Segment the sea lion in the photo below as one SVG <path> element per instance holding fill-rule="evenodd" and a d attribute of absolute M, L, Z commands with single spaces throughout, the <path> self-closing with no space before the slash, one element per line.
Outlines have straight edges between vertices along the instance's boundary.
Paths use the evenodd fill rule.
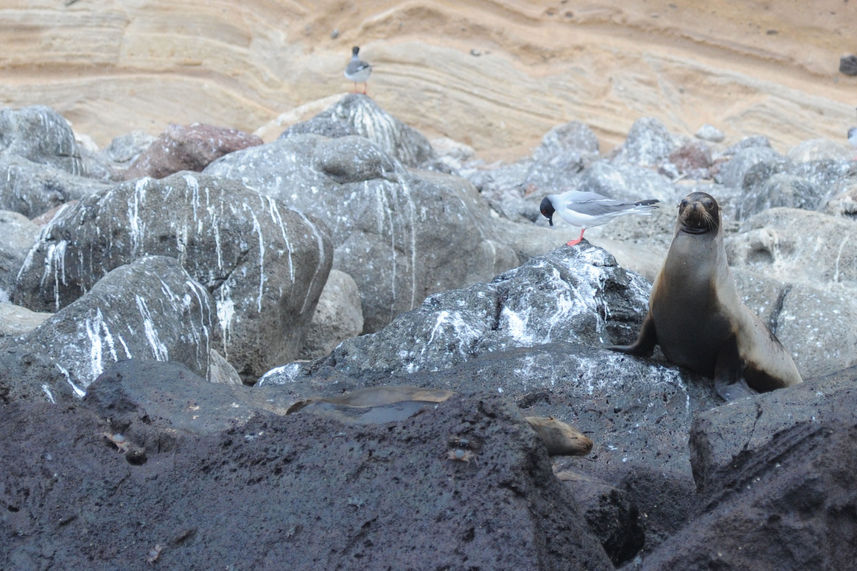
<path fill-rule="evenodd" d="M 723 240 L 719 205 L 710 194 L 694 191 L 680 202 L 675 234 L 666 259 L 655 281 L 649 301 L 649 309 L 636 341 L 630 345 L 609 347 L 614 350 L 638 356 L 650 356 L 655 346 L 659 344 L 668 361 L 714 379 L 716 392 L 727 401 L 751 394 L 750 388 L 762 392 L 801 383 L 802 379 L 791 357 L 768 327 L 742 302 L 728 266 Z"/>

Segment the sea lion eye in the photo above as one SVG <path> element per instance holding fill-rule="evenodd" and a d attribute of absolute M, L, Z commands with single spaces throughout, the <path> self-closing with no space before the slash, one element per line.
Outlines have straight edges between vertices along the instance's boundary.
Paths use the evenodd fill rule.
<path fill-rule="evenodd" d="M 687 200 L 685 199 L 683 199 L 678 206 L 680 210 L 686 207 L 687 205 Z"/>

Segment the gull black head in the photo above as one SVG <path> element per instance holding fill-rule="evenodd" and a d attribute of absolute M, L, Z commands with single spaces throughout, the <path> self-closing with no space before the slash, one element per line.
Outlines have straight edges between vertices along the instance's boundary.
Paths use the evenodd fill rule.
<path fill-rule="evenodd" d="M 712 196 L 703 192 L 693 192 L 685 197 L 678 206 L 678 222 L 681 230 L 687 233 L 694 234 L 717 233 L 720 226 L 720 213 L 719 206 Z"/>
<path fill-rule="evenodd" d="M 551 227 L 553 225 L 552 219 L 555 209 L 552 203 L 548 197 L 544 197 L 540 204 L 540 210 L 541 214 L 547 218 Z"/>
<path fill-rule="evenodd" d="M 359 46 L 354 46 L 352 49 L 352 55 L 357 57 L 360 49 Z"/>

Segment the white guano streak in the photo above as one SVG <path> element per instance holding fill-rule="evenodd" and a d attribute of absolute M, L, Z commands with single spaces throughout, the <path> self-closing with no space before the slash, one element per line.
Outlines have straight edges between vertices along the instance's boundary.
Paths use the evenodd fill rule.
<path fill-rule="evenodd" d="M 135 295 L 137 306 L 141 316 L 142 316 L 145 333 L 147 340 L 157 361 L 165 361 L 169 360 L 168 349 L 160 340 L 149 310 L 145 301 L 141 296 Z"/>

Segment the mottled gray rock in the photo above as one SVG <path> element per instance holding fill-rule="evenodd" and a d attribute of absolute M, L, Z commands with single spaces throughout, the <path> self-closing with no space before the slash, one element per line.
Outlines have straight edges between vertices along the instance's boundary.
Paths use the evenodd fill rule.
<path fill-rule="evenodd" d="M 213 334 L 218 349 L 242 375 L 257 376 L 273 365 L 296 357 L 330 267 L 332 249 L 325 230 L 303 214 L 237 183 L 194 173 L 180 173 L 159 181 L 147 178 L 125 183 L 89 197 L 59 213 L 44 230 L 18 276 L 14 298 L 17 304 L 38 310 L 57 310 L 78 298 L 108 271 L 144 255 L 168 255 L 178 258 L 189 273 L 210 291 L 216 300 L 218 328 Z"/>
<path fill-rule="evenodd" d="M 857 220 L 857 180 L 846 182 L 843 186 L 842 190 L 830 198 L 823 210 L 825 213 L 844 217 L 853 220 Z"/>
<path fill-rule="evenodd" d="M 97 180 L 72 174 L 48 164 L 40 164 L 19 156 L 6 152 L 0 154 L 0 208 L 17 212 L 32 218 L 67 202 L 85 197 L 107 187 L 105 183 Z"/>
<path fill-rule="evenodd" d="M 587 244 L 575 248 L 563 247 L 498 276 L 490 282 L 436 294 L 426 299 L 418 309 L 400 315 L 389 325 L 375 334 L 344 341 L 327 359 L 316 363 L 315 368 L 332 362 L 339 372 L 358 377 L 381 378 L 392 375 L 444 369 L 464 362 L 482 353 L 562 341 L 574 341 L 598 345 L 611 343 L 635 335 L 645 313 L 649 284 L 639 277 L 622 270 L 607 252 Z M 265 383 L 290 382 L 290 374 L 278 369 L 264 376 Z"/>
<path fill-rule="evenodd" d="M 381 109 L 370 97 L 359 94 L 348 94 L 336 104 L 308 121 L 291 126 L 280 137 L 287 138 L 294 135 L 311 133 L 331 138 L 357 135 L 373 141 L 385 154 L 389 155 L 407 166 L 416 167 L 433 160 L 435 156 L 430 143 L 422 134 Z"/>
<path fill-rule="evenodd" d="M 694 135 L 697 138 L 706 141 L 716 143 L 722 142 L 725 138 L 724 134 L 717 128 L 709 124 L 704 124 L 698 129 Z"/>
<path fill-rule="evenodd" d="M 84 175 L 79 150 L 72 129 L 66 120 L 52 109 L 44 106 L 32 106 L 19 109 L 4 108 L 0 110 L 0 150 L 4 154 L 15 155 L 34 163 L 51 167 L 73 175 Z"/>
<path fill-rule="evenodd" d="M 650 199 L 656 199 L 669 204 L 678 201 L 679 195 L 684 196 L 685 192 L 677 188 L 664 176 L 650 169 L 633 164 L 619 161 L 599 160 L 584 171 L 572 183 L 572 189 L 599 193 L 614 199 L 632 201 Z"/>
<path fill-rule="evenodd" d="M 642 166 L 656 166 L 668 157 L 679 145 L 675 137 L 669 132 L 661 121 L 652 117 L 644 117 L 635 121 L 631 128 L 625 141 L 615 154 L 615 160 Z"/>
<path fill-rule="evenodd" d="M 238 130 L 199 123 L 194 123 L 189 125 L 170 124 L 166 130 L 135 158 L 123 176 L 128 180 L 148 176 L 162 178 L 182 170 L 201 171 L 214 160 L 229 153 L 245 148 L 263 144 L 262 138 Z"/>
<path fill-rule="evenodd" d="M 429 294 L 486 279 L 518 264 L 517 254 L 507 246 L 486 215 L 486 206 L 471 185 L 461 178 L 424 171 L 408 171 L 373 142 L 362 137 L 348 136 L 332 139 L 311 135 L 294 134 L 273 143 L 236 152 L 215 161 L 204 171 L 213 176 L 236 179 L 301 211 L 313 214 L 327 223 L 335 246 L 333 267 L 351 275 L 359 286 L 363 305 L 364 331 L 376 331 L 400 313 L 416 306 Z"/>
<path fill-rule="evenodd" d="M 17 273 L 25 258 L 28 251 L 35 241 L 39 231 L 38 226 L 29 221 L 26 217 L 16 212 L 0 210 L 0 302 L 9 301 L 9 295 Z"/>
<path fill-rule="evenodd" d="M 303 347 L 299 355 L 300 359 L 315 359 L 328 355 L 341 341 L 361 334 L 363 327 L 363 320 L 359 290 L 357 284 L 349 274 L 335 270 L 331 270 L 307 330 Z"/>
<path fill-rule="evenodd" d="M 41 312 L 33 312 L 25 308 L 0 300 L 0 338 L 16 336 L 30 332 L 53 315 L 51 313 Z"/>
<path fill-rule="evenodd" d="M 210 340 L 215 318 L 213 301 L 205 288 L 191 278 L 175 259 L 161 256 L 142 258 L 113 270 L 96 283 L 88 293 L 21 337 L 6 339 L 0 347 L 0 397 L 8 400 L 29 399 L 57 402 L 83 396 L 86 389 L 108 365 L 122 359 L 137 358 L 180 361 L 201 376 L 208 376 Z"/>
<path fill-rule="evenodd" d="M 144 152 L 157 138 L 142 131 L 134 131 L 130 133 L 116 137 L 99 154 L 105 161 L 117 167 L 121 167 L 128 168 L 140 154 Z"/>
<path fill-rule="evenodd" d="M 713 155 L 710 147 L 704 142 L 693 140 L 688 140 L 668 155 L 669 164 L 674 168 L 674 173 L 677 177 L 681 177 L 696 180 L 711 178 L 710 169 L 713 164 Z"/>
<path fill-rule="evenodd" d="M 728 161 L 721 165 L 715 179 L 720 184 L 737 188 L 743 188 L 745 176 L 752 167 L 761 163 L 765 165 L 775 165 L 783 161 L 783 157 L 769 146 L 735 147 L 737 149 Z"/>
<path fill-rule="evenodd" d="M 854 150 L 849 145 L 826 139 L 812 139 L 800 143 L 788 151 L 787 155 L 788 159 L 796 163 L 825 160 L 836 161 L 850 161 L 854 156 Z"/>
<path fill-rule="evenodd" d="M 528 187 L 555 192 L 568 185 L 569 181 L 599 156 L 599 145 L 597 137 L 587 125 L 577 121 L 573 121 L 553 128 L 543 136 L 541 143 L 533 152 L 524 183 Z"/>

